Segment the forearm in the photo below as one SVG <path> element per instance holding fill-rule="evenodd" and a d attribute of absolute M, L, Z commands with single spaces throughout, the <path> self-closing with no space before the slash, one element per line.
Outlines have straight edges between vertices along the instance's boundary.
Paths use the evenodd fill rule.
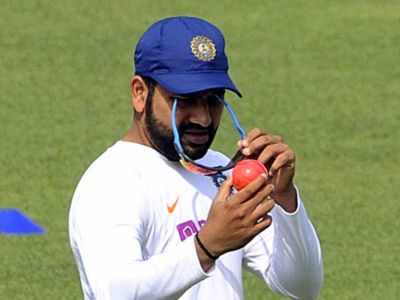
<path fill-rule="evenodd" d="M 275 231 L 273 242 L 273 248 L 271 260 L 271 265 L 268 271 L 268 279 L 271 287 L 278 292 L 293 299 L 315 299 L 318 295 L 322 285 L 323 275 L 322 256 L 319 241 L 315 231 L 307 216 L 306 212 L 301 202 L 299 200 L 297 209 L 293 214 L 289 214 L 280 207 L 276 207 L 272 216 L 274 221 Z"/>
<path fill-rule="evenodd" d="M 189 238 L 180 244 L 175 248 L 153 256 L 145 260 L 137 258 L 138 256 L 133 254 L 131 259 L 127 259 L 123 252 L 110 252 L 110 247 L 100 252 L 87 251 L 82 257 L 84 261 L 85 268 L 92 291 L 96 300 L 103 300 L 116 299 L 120 300 L 131 299 L 177 299 L 189 288 L 200 281 L 208 277 L 208 274 L 203 271 L 200 265 L 193 239 Z M 96 256 L 96 260 L 90 258 Z"/>
<path fill-rule="evenodd" d="M 177 249 L 158 255 L 152 257 L 145 261 L 137 262 L 116 273 L 111 280 L 113 293 L 119 293 L 120 290 L 125 290 L 128 297 L 120 299 L 162 299 L 177 298 L 185 292 L 190 287 L 207 277 L 206 273 L 202 271 L 196 252 L 194 241 L 190 239 L 182 243 Z"/>

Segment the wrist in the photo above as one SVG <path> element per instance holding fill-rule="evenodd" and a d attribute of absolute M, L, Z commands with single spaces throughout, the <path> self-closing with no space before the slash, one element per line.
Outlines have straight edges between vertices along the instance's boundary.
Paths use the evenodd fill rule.
<path fill-rule="evenodd" d="M 280 206 L 286 211 L 290 213 L 295 212 L 297 208 L 297 192 L 293 184 L 291 184 L 290 187 L 286 191 L 278 193 L 273 193 L 273 197 L 276 203 Z"/>
<path fill-rule="evenodd" d="M 213 266 L 215 263 L 215 259 L 212 257 L 214 257 L 211 253 L 207 254 L 207 252 L 203 250 L 205 246 L 202 242 L 198 236 L 198 234 L 196 234 L 194 240 L 196 250 L 199 261 L 202 268 L 204 272 L 208 272 Z M 208 252 L 208 248 L 206 248 Z"/>
<path fill-rule="evenodd" d="M 218 259 L 219 257 L 219 255 L 217 254 L 215 254 L 210 250 L 208 248 L 202 241 L 200 238 L 198 232 L 195 236 L 196 241 L 206 256 L 210 259 L 214 261 Z"/>

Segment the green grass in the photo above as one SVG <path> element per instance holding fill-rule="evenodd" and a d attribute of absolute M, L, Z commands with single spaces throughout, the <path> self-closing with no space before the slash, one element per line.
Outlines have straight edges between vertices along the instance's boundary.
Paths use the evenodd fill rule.
<path fill-rule="evenodd" d="M 400 299 L 399 219 L 400 107 L 400 33 L 399 2 L 395 1 L 323 1 L 311 0 L 230 2 L 226 1 L 166 1 L 162 3 L 143 1 L 69 1 L 15 1 L 5 0 L 0 11 L 0 128 L 1 140 L 0 163 L 0 207 L 18 207 L 47 229 L 45 236 L 29 237 L 0 236 L 0 299 L 80 299 L 81 295 L 77 274 L 68 244 L 67 215 L 72 192 L 83 171 L 105 148 L 119 138 L 130 125 L 129 88 L 132 49 L 140 34 L 153 22 L 162 17 L 181 14 L 205 17 L 219 26 L 225 32 L 231 65 L 231 73 L 244 95 L 243 99 L 233 104 L 246 128 L 257 126 L 281 134 L 296 151 L 298 159 L 296 181 L 301 188 L 303 198 L 321 239 L 324 254 L 325 282 L 320 299 Z M 282 299 L 274 295 L 253 275 L 245 274 L 246 299 Z M 215 147 L 231 154 L 234 137 L 231 128 L 224 122 Z"/>

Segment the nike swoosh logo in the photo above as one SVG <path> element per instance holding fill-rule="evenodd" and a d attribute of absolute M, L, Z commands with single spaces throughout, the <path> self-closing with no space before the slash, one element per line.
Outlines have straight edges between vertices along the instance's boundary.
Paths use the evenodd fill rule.
<path fill-rule="evenodd" d="M 168 205 L 167 203 L 167 210 L 169 214 L 172 214 L 174 211 L 178 202 L 179 198 L 177 198 L 175 202 L 171 205 Z"/>

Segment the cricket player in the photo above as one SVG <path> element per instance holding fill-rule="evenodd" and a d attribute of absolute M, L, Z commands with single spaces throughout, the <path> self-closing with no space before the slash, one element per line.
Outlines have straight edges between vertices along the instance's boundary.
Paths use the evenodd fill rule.
<path fill-rule="evenodd" d="M 226 98 L 241 94 L 229 76 L 224 37 L 219 29 L 205 20 L 193 17 L 171 17 L 156 22 L 143 35 L 137 44 L 134 56 L 135 72 L 131 82 L 133 117 L 132 125 L 125 135 L 92 163 L 77 185 L 72 201 L 69 218 L 70 242 L 79 272 L 84 298 L 88 300 L 169 299 L 244 299 L 242 275 L 244 269 L 254 272 L 275 292 L 291 299 L 316 299 L 321 289 L 323 278 L 322 258 L 319 240 L 301 199 L 299 191 L 293 182 L 295 171 L 295 152 L 279 137 L 257 128 L 245 133 Z M 238 133 L 238 151 L 232 159 L 210 148 L 225 107 Z M 237 161 L 246 158 L 257 159 L 268 168 L 268 174 L 264 173 L 238 192 L 232 185 L 231 170 Z M 258 113 L 269 115 L 267 111 Z"/>

